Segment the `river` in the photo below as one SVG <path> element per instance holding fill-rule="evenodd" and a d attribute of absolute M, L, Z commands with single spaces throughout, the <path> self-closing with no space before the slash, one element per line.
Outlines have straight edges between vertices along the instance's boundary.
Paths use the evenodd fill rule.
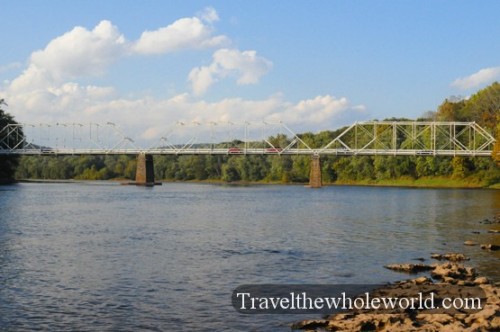
<path fill-rule="evenodd" d="M 288 331 L 287 323 L 305 318 L 297 315 L 246 315 L 237 313 L 231 306 L 231 293 L 238 285 L 269 283 L 321 284 L 376 283 L 399 280 L 407 276 L 384 269 L 383 265 L 391 263 L 416 262 L 416 258 L 428 258 L 432 252 L 462 252 L 471 257 L 470 265 L 476 266 L 481 274 L 500 282 L 500 255 L 462 244 L 467 239 L 491 244 L 498 235 L 485 233 L 491 226 L 479 222 L 500 212 L 500 191 L 484 190 L 385 188 L 337 186 L 311 189 L 300 186 L 279 186 L 269 185 L 237 186 L 204 184 L 170 183 L 152 188 L 119 185 L 111 182 L 58 183 L 25 183 L 0 187 L 0 330 L 19 331 L 29 330 L 128 331 L 223 331 Z"/>

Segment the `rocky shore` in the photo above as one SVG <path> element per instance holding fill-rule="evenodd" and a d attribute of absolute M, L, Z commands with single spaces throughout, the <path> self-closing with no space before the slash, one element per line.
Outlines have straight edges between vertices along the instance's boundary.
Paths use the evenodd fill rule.
<path fill-rule="evenodd" d="M 381 311 L 355 310 L 333 314 L 322 319 L 304 320 L 291 325 L 291 330 L 322 331 L 500 331 L 500 285 L 492 282 L 483 276 L 479 276 L 474 268 L 462 264 L 469 259 L 460 253 L 449 253 L 431 255 L 432 258 L 441 262 L 430 264 L 417 263 L 391 264 L 384 267 L 395 271 L 411 274 L 425 272 L 429 275 L 401 281 L 379 288 L 369 293 L 374 297 L 378 296 L 395 297 L 412 297 L 418 292 L 429 294 L 434 291 L 439 302 L 444 295 L 462 299 L 472 296 L 481 297 L 481 310 L 469 311 L 460 309 L 440 310 L 397 309 Z M 498 244 L 482 244 L 481 249 L 492 251 L 497 250 Z M 498 214 L 487 224 L 500 224 L 500 214 Z M 499 233 L 496 229 L 489 233 Z"/>

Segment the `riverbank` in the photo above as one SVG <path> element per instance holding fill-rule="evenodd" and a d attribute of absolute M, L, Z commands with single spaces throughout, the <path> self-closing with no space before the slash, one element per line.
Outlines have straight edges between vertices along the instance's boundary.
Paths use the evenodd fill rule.
<path fill-rule="evenodd" d="M 426 265 L 420 264 L 419 269 L 431 270 L 431 275 L 437 282 L 425 276 L 406 280 L 380 288 L 370 293 L 369 298 L 374 299 L 392 298 L 397 299 L 405 298 L 410 299 L 416 298 L 417 294 L 422 294 L 427 301 L 421 308 L 417 305 L 411 308 L 408 301 L 397 302 L 402 305 L 384 309 L 384 313 L 374 313 L 381 310 L 369 310 L 364 308 L 343 313 L 332 315 L 324 319 L 304 320 L 291 325 L 292 330 L 323 331 L 476 331 L 500 331 L 500 287 L 492 283 L 485 277 L 477 276 L 475 269 L 456 262 L 449 263 Z M 405 267 L 409 264 L 392 265 L 391 268 Z M 448 307 L 448 299 L 453 299 L 454 306 Z M 467 302 L 470 306 L 463 306 Z"/>
<path fill-rule="evenodd" d="M 445 188 L 468 189 L 500 189 L 500 182 L 492 184 L 472 176 L 464 178 L 440 177 L 436 176 L 432 177 L 422 177 L 417 179 L 403 176 L 397 179 L 373 180 L 346 181 L 338 180 L 334 182 L 323 182 L 323 186 L 364 186 L 387 187 L 400 187 L 423 188 Z M 158 181 L 166 183 L 203 183 L 216 184 L 239 185 L 303 185 L 307 186 L 309 182 L 288 182 L 263 180 L 259 181 L 235 181 L 229 182 L 217 179 L 197 180 L 187 180 L 183 181 L 173 180 L 167 180 L 163 179 Z"/>
<path fill-rule="evenodd" d="M 323 186 L 359 186 L 382 187 L 420 188 L 465 189 L 491 189 L 500 190 L 500 183 L 496 183 L 488 186 L 484 183 L 468 179 L 455 179 L 436 177 L 415 179 L 403 177 L 399 179 L 387 180 L 339 181 L 328 183 L 323 183 Z M 234 181 L 230 182 L 212 179 L 205 180 L 187 180 L 183 181 L 173 180 L 160 180 L 157 182 L 166 183 L 190 183 L 205 184 L 228 185 L 240 186 L 263 185 L 286 185 L 307 186 L 308 182 L 292 182 L 270 181 Z M 105 180 L 84 180 L 68 179 L 64 180 L 58 179 L 24 179 L 4 181 L 0 181 L 0 185 L 5 184 L 11 184 L 19 182 L 40 183 L 76 183 L 95 182 L 130 183 L 131 180 L 120 178 Z"/>
<path fill-rule="evenodd" d="M 402 177 L 397 179 L 377 180 L 346 181 L 337 181 L 331 184 L 334 185 L 356 185 L 377 186 L 400 187 L 432 188 L 452 188 L 475 189 L 500 189 L 500 183 L 489 184 L 474 177 L 470 178 L 457 179 L 445 177 L 424 177 L 416 179 L 409 177 Z"/>
<path fill-rule="evenodd" d="M 427 273 L 426 275 L 390 284 L 370 292 L 370 298 L 415 298 L 416 294 L 424 294 L 428 298 L 431 293 L 437 297 L 431 302 L 439 304 L 430 310 L 426 308 L 409 308 L 398 307 L 383 311 L 362 309 L 334 314 L 322 319 L 305 320 L 291 324 L 291 330 L 324 331 L 500 331 L 500 282 L 495 282 L 484 276 L 479 276 L 475 269 L 462 263 L 470 259 L 460 253 L 446 253 L 444 254 L 432 254 L 430 258 L 439 261 L 448 261 L 444 263 L 439 262 L 428 264 L 419 263 L 391 264 L 384 267 L 388 269 L 408 274 Z M 470 299 L 478 300 L 479 306 L 474 310 L 459 308 L 443 309 L 445 298 L 453 298 L 462 303 Z M 482 221 L 494 227 L 487 234 L 500 234 L 500 212 L 491 220 Z M 477 250 L 496 251 L 500 249 L 499 244 L 482 244 Z M 464 245 L 477 244 L 465 240 Z M 398 303 L 407 303 L 403 301 Z"/>

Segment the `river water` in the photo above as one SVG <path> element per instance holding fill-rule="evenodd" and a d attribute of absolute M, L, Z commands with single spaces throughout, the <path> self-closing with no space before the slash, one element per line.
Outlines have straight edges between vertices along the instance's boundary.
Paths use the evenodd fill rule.
<path fill-rule="evenodd" d="M 465 240 L 493 243 L 497 235 L 485 233 L 492 226 L 479 222 L 500 212 L 500 191 L 386 188 L 334 186 L 315 190 L 299 186 L 231 186 L 200 184 L 170 183 L 152 188 L 126 186 L 105 182 L 63 184 L 27 183 L 0 187 L 0 330 L 95 331 L 239 331 L 288 331 L 287 323 L 305 318 L 297 315 L 246 315 L 237 313 L 231 306 L 231 293 L 238 285 L 267 283 L 288 284 L 371 284 L 398 280 L 408 277 L 382 268 L 385 264 L 408 262 L 420 257 L 429 258 L 430 253 L 460 251 L 471 257 L 470 264 L 494 280 L 500 280 L 500 256 L 474 247 L 464 247 Z"/>

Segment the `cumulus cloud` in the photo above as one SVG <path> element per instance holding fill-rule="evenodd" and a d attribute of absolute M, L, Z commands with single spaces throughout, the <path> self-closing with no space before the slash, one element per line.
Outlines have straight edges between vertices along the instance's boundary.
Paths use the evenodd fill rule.
<path fill-rule="evenodd" d="M 163 113 L 163 122 L 159 119 L 154 125 L 143 132 L 141 137 L 150 139 L 154 137 L 153 133 L 159 133 L 175 124 L 176 120 L 181 120 L 187 123 L 197 123 L 204 124 L 204 127 L 192 126 L 187 131 L 188 136 L 192 130 L 197 130 L 197 135 L 202 135 L 204 130 L 208 139 L 209 123 L 213 122 L 217 123 L 215 130 L 221 133 L 226 133 L 232 128 L 237 131 L 246 122 L 251 123 L 253 127 L 264 122 L 273 123 L 283 122 L 297 132 L 302 132 L 308 130 L 314 131 L 337 128 L 351 123 L 355 120 L 362 120 L 368 117 L 366 109 L 363 105 L 353 105 L 345 98 L 339 98 L 329 95 L 322 95 L 309 99 L 301 100 L 294 103 L 286 100 L 283 95 L 277 94 L 261 100 L 247 100 L 240 98 L 229 98 L 209 103 L 205 101 L 195 100 L 184 94 L 173 99 L 162 102 L 162 107 L 169 110 L 169 115 Z M 242 139 L 243 132 L 239 130 L 240 137 L 231 137 Z M 260 129 L 254 133 L 260 137 Z M 229 138 L 225 136 L 218 136 L 223 140 Z M 165 126 L 160 126 L 161 122 Z"/>
<path fill-rule="evenodd" d="M 451 86 L 464 90 L 477 87 L 483 84 L 488 84 L 500 78 L 500 67 L 491 67 L 482 69 L 475 73 L 469 76 L 457 79 L 451 83 Z"/>
<path fill-rule="evenodd" d="M 236 49 L 226 49 L 218 49 L 213 55 L 213 62 L 208 66 L 193 68 L 189 74 L 188 79 L 191 83 L 193 92 L 197 95 L 201 95 L 205 93 L 212 84 L 222 78 L 230 76 L 236 77 L 236 81 L 238 85 L 253 84 L 258 82 L 260 77 L 268 73 L 272 67 L 272 62 L 264 57 L 258 56 L 256 51 L 252 50 L 248 50 L 242 52 Z"/>
<path fill-rule="evenodd" d="M 268 122 L 273 123 L 282 122 L 297 132 L 309 130 L 314 131 L 338 128 L 353 121 L 367 119 L 367 114 L 364 105 L 353 105 L 344 97 L 339 98 L 329 95 L 322 95 L 307 99 L 291 102 L 279 94 L 256 100 L 249 100 L 242 98 L 227 98 L 211 102 L 191 97 L 187 92 L 169 98 L 161 99 L 146 97 L 134 99 L 121 97 L 112 87 L 81 86 L 74 83 L 66 83 L 59 87 L 46 90 L 37 90 L 8 99 L 10 105 L 23 105 L 16 108 L 16 118 L 22 122 L 35 123 L 42 122 L 77 122 L 81 123 L 96 122 L 105 123 L 109 121 L 117 123 L 126 135 L 132 138 L 139 146 L 146 147 L 155 142 L 179 121 L 192 125 L 186 129 L 185 137 L 179 137 L 178 143 L 182 143 L 184 138 L 193 135 L 193 128 L 201 141 L 210 139 L 210 128 L 207 124 L 214 121 L 218 124 L 215 129 L 220 132 L 227 129 L 228 123 L 242 124 L 246 122 L 257 123 Z M 199 127 L 193 127 L 194 122 L 204 125 Z M 244 136 L 232 136 L 241 140 Z M 260 130 L 255 133 L 260 136 Z M 228 139 L 226 135 L 221 139 Z"/>
<path fill-rule="evenodd" d="M 280 121 L 303 130 L 331 129 L 346 124 L 346 117 L 364 118 L 364 106 L 350 104 L 346 98 L 337 98 L 331 95 L 322 95 L 294 102 L 287 101 L 283 95 L 278 94 L 259 100 L 248 100 L 241 98 L 230 98 L 209 102 L 196 98 L 190 93 L 181 93 L 169 98 L 155 98 L 146 96 L 126 97 L 111 86 L 99 86 L 83 81 L 105 74 L 111 65 L 121 58 L 131 55 L 146 55 L 225 45 L 230 41 L 223 35 L 215 35 L 213 25 L 219 18 L 214 8 L 207 8 L 195 17 L 180 19 L 167 26 L 154 31 L 145 31 L 137 41 L 130 41 L 109 21 L 101 21 L 92 29 L 76 27 L 49 42 L 44 49 L 33 52 L 24 71 L 14 80 L 5 83 L 1 94 L 8 102 L 12 112 L 20 122 L 116 122 L 122 126 L 127 135 L 137 139 L 148 140 L 157 139 L 164 130 L 179 120 L 202 123 L 215 122 L 245 122 Z M 222 79 L 231 78 L 239 85 L 255 84 L 272 69 L 273 63 L 253 50 L 242 51 L 227 47 L 214 51 L 210 65 L 197 67 L 190 71 L 188 78 L 195 96 L 203 94 L 214 84 Z M 7 70 L 15 65 L 10 65 L 2 70 Z"/>
<path fill-rule="evenodd" d="M 114 96 L 116 91 L 111 87 L 100 87 L 92 85 L 81 85 L 81 78 L 88 79 L 106 74 L 110 66 L 123 57 L 136 54 L 144 55 L 215 46 L 228 42 L 227 36 L 215 36 L 212 24 L 219 19 L 216 11 L 209 7 L 199 13 L 198 17 L 182 18 L 167 26 L 152 32 L 145 31 L 140 39 L 135 42 L 127 40 L 117 27 L 107 20 L 100 21 L 92 30 L 79 26 L 53 39 L 42 49 L 33 52 L 30 57 L 27 66 L 22 73 L 11 81 L 4 81 L 2 91 L 3 97 L 34 115 L 36 112 L 46 114 L 63 112 L 62 108 L 66 107 L 66 112 L 78 112 L 84 107 Z M 19 68 L 21 63 L 13 63 L 0 67 L 1 72 Z"/>
<path fill-rule="evenodd" d="M 200 17 L 182 18 L 167 26 L 153 31 L 144 31 L 138 41 L 133 44 L 133 51 L 140 54 L 160 54 L 178 51 L 188 49 L 197 49 L 214 47 L 229 43 L 229 39 L 223 35 L 213 36 L 214 29 L 211 24 L 219 19 L 216 11 L 212 8 L 206 8 L 200 15 Z"/>
<path fill-rule="evenodd" d="M 138 40 L 134 42 L 128 41 L 110 21 L 104 20 L 99 23 L 91 30 L 78 26 L 49 42 L 44 49 L 33 52 L 29 60 L 28 66 L 21 75 L 11 82 L 10 87 L 16 91 L 28 90 L 38 87 L 48 86 L 84 77 L 103 75 L 111 65 L 124 56 L 136 54 L 145 55 L 167 53 L 181 50 L 207 48 L 228 44 L 230 39 L 223 35 L 214 36 L 214 29 L 212 24 L 218 20 L 217 12 L 210 7 L 199 13 L 200 17 L 182 18 L 167 26 L 154 31 L 145 31 Z M 9 66 L 1 69 L 5 70 L 13 66 Z"/>
<path fill-rule="evenodd" d="M 329 129 L 336 128 L 347 123 L 351 119 L 359 119 L 366 116 L 366 109 L 364 105 L 358 105 L 352 106 L 346 97 L 339 98 L 329 95 L 321 95 L 310 99 L 302 100 L 293 105 L 289 105 L 268 115 L 267 119 L 273 121 L 284 121 L 291 124 L 302 124 L 310 128 L 323 129 Z"/>
<path fill-rule="evenodd" d="M 103 20 L 92 30 L 88 30 L 82 27 L 76 27 L 70 31 L 50 41 L 44 49 L 36 51 L 31 55 L 28 66 L 21 75 L 12 81 L 8 88 L 10 95 L 29 94 L 35 92 L 40 93 L 40 88 L 48 93 L 70 80 L 104 74 L 109 65 L 125 52 L 126 46 L 126 40 L 116 27 L 110 22 Z"/>
<path fill-rule="evenodd" d="M 43 70 L 52 76 L 55 80 L 72 79 L 83 76 L 103 74 L 107 68 L 115 59 L 123 54 L 125 43 L 125 38 L 121 35 L 116 26 L 112 25 L 110 21 L 103 20 L 94 29 L 90 31 L 82 27 L 76 27 L 69 32 L 51 41 L 44 50 L 34 52 L 31 56 L 29 70 L 36 69 Z"/>
<path fill-rule="evenodd" d="M 50 86 L 44 89 L 39 88 L 26 91 L 13 93 L 9 92 L 6 97 L 10 104 L 16 107 L 16 119 L 22 122 L 52 122 L 57 121 L 61 122 L 87 119 L 86 114 L 88 109 L 94 106 L 116 97 L 117 93 L 113 87 L 105 87 L 89 85 L 82 85 L 73 82 L 69 82 L 56 86 Z M 87 120 L 91 121 L 90 116 Z"/>

